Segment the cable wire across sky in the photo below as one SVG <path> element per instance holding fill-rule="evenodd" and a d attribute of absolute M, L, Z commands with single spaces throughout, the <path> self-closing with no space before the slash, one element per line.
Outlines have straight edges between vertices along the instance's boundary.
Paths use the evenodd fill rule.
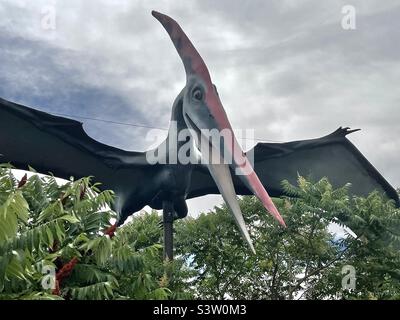
<path fill-rule="evenodd" d="M 164 127 L 160 127 L 148 125 L 138 124 L 123 122 L 116 121 L 104 119 L 88 117 L 89 116 L 80 116 L 67 114 L 63 113 L 53 112 L 54 115 L 72 118 L 84 119 L 85 120 L 96 121 L 106 123 L 128 126 L 140 128 L 155 129 L 161 130 L 168 131 L 168 128 Z M 239 138 L 242 140 L 251 140 L 261 142 L 283 143 L 283 141 L 272 140 L 268 139 L 254 138 Z"/>

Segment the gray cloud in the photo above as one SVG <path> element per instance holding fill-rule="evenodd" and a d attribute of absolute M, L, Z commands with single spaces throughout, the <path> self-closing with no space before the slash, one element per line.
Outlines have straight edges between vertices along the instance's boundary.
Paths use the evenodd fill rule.
<path fill-rule="evenodd" d="M 150 14 L 151 8 L 169 14 L 177 20 L 192 39 L 206 61 L 230 119 L 235 128 L 254 128 L 258 138 L 281 141 L 313 138 L 327 134 L 342 125 L 363 128 L 361 132 L 349 137 L 387 179 L 396 186 L 400 186 L 400 177 L 397 165 L 397 155 L 400 148 L 400 119 L 398 86 L 400 71 L 399 53 L 400 7 L 397 1 L 352 1 L 357 13 L 357 30 L 346 31 L 341 28 L 342 8 L 348 1 L 327 2 L 317 1 L 199 1 L 195 2 L 179 1 L 65 1 L 38 0 L 34 2 L 4 0 L 0 5 L 0 95 L 48 111 L 78 114 L 117 121 L 167 127 L 173 100 L 185 83 L 183 67 L 166 33 Z M 85 121 L 85 127 L 90 135 L 104 142 L 123 148 L 144 150 L 147 144 L 141 139 L 146 133 L 145 129 Z M 42 7 L 53 3 L 57 13 L 57 30 L 51 31 L 42 30 L 40 23 Z M 194 200 L 192 209 L 204 208 L 205 201 Z M 220 198 L 213 198 L 212 203 L 218 202 Z"/>

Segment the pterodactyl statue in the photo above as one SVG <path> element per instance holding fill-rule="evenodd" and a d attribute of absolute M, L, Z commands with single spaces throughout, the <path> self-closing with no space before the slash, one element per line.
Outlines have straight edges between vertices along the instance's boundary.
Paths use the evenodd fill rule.
<path fill-rule="evenodd" d="M 351 192 L 356 195 L 366 195 L 375 190 L 382 192 L 399 204 L 397 192 L 393 188 L 345 136 L 354 130 L 340 128 L 331 134 L 318 139 L 280 143 L 258 143 L 250 152 L 255 156 L 253 166 L 238 144 L 206 65 L 193 45 L 176 21 L 165 15 L 152 11 L 153 15 L 163 26 L 168 33 L 184 65 L 186 73 L 186 85 L 174 102 L 171 120 L 175 123 L 177 132 L 189 128 L 197 150 L 204 143 L 211 157 L 204 163 L 182 163 L 179 158 L 172 163 L 168 162 L 171 142 L 179 149 L 186 141 L 178 141 L 171 126 L 166 140 L 156 149 L 150 150 L 150 154 L 163 155 L 165 162 L 149 163 L 148 152 L 129 152 L 105 145 L 89 137 L 84 131 L 80 122 L 52 115 L 0 99 L 0 162 L 9 162 L 19 169 L 27 169 L 28 165 L 45 174 L 50 172 L 59 178 L 93 176 L 95 180 L 102 183 L 101 188 L 114 190 L 117 196 L 116 209 L 119 214 L 118 225 L 122 224 L 128 216 L 148 205 L 156 209 L 162 209 L 164 201 L 172 202 L 177 219 L 187 216 L 186 199 L 209 194 L 221 194 L 232 213 L 243 236 L 253 252 L 253 246 L 235 195 L 253 194 L 259 198 L 265 207 L 282 226 L 286 225 L 265 189 L 273 196 L 283 195 L 281 181 L 286 179 L 295 184 L 299 174 L 317 179 L 327 176 L 335 187 L 351 182 Z M 231 133 L 230 138 L 208 140 L 202 131 L 211 129 Z"/>

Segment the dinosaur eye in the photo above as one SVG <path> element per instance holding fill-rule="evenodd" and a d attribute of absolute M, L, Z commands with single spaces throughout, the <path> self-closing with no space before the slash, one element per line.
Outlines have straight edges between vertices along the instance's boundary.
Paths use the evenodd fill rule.
<path fill-rule="evenodd" d="M 203 94 L 202 90 L 199 89 L 195 89 L 192 94 L 193 99 L 196 101 L 202 101 L 203 98 Z"/>

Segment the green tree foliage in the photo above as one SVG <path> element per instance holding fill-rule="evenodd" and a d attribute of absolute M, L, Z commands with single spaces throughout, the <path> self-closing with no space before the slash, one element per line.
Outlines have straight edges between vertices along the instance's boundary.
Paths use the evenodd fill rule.
<path fill-rule="evenodd" d="M 177 287 L 176 283 L 166 276 L 169 267 L 163 264 L 162 255 L 160 218 L 154 213 L 141 216 L 119 229 L 115 237 L 111 238 L 103 233 L 110 225 L 110 221 L 116 214 L 108 209 L 114 194 L 110 191 L 99 191 L 96 185 L 90 185 L 90 178 L 72 181 L 60 186 L 54 177 L 41 178 L 37 175 L 17 181 L 9 168 L 0 167 L 0 299 L 161 299 L 187 297 L 178 291 L 169 290 L 168 285 Z M 57 281 L 52 283 L 54 277 L 45 273 L 55 271 Z"/>
<path fill-rule="evenodd" d="M 366 198 L 349 198 L 348 191 L 349 186 L 334 190 L 325 178 L 314 184 L 300 176 L 297 187 L 284 182 L 284 187 L 290 196 L 275 200 L 288 226 L 285 230 L 277 224 L 268 214 L 258 200 L 253 197 L 245 197 L 239 201 L 258 254 L 253 255 L 243 241 L 226 206 L 200 216 L 196 219 L 188 219 L 179 223 L 177 227 L 178 242 L 177 249 L 187 263 L 187 267 L 192 277 L 188 286 L 195 297 L 210 299 L 339 299 L 400 299 L 400 256 L 399 252 L 400 210 L 396 209 L 391 201 L 387 201 L 375 192 Z M 356 273 L 355 290 L 342 289 L 342 268 L 347 265 L 354 266 Z M 328 228 L 333 222 L 351 229 L 345 237 L 338 237 L 331 233 Z"/>
<path fill-rule="evenodd" d="M 101 191 L 86 178 L 60 185 L 53 177 L 41 178 L 37 175 L 17 181 L 8 167 L 0 167 L 0 299 L 180 299 L 184 298 L 221 299 L 400 299 L 400 228 L 400 210 L 376 192 L 365 198 L 350 197 L 348 193 L 349 185 L 334 190 L 325 178 L 315 184 L 300 176 L 296 186 L 283 182 L 284 188 L 289 196 L 274 200 L 288 225 L 285 230 L 277 224 L 254 197 L 244 197 L 239 201 L 257 252 L 254 256 L 241 237 L 227 206 L 218 207 L 209 213 L 175 222 L 175 262 L 162 262 L 162 230 L 161 217 L 156 212 L 136 214 L 132 221 L 117 229 L 116 235 L 112 237 L 103 234 L 116 214 L 108 209 L 114 197 L 111 191 Z M 343 267 L 349 265 L 355 268 L 355 289 L 343 289 Z M 346 227 L 347 235 L 338 237 L 329 231 L 333 223 Z M 45 273 L 55 269 L 58 286 L 54 289 L 49 287 L 52 278 Z"/>

